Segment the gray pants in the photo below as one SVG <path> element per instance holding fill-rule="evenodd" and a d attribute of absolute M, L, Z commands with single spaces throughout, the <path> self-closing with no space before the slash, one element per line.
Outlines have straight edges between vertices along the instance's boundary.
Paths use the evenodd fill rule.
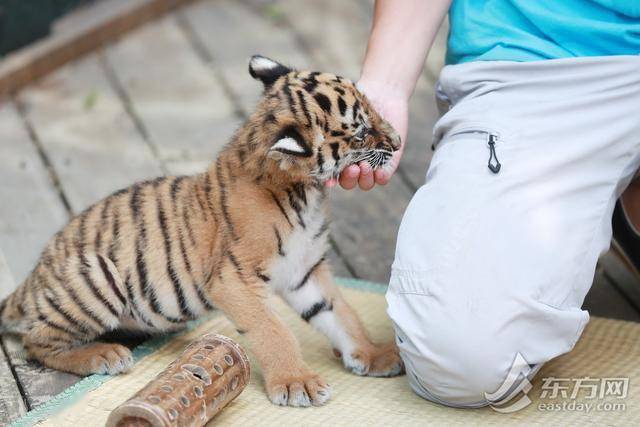
<path fill-rule="evenodd" d="M 395 325 L 397 340 L 414 391 L 427 399 L 452 406 L 477 407 L 499 400 L 547 361 L 572 349 L 590 316 L 580 307 L 591 285 L 598 256 L 608 249 L 611 237 L 611 217 L 615 202 L 640 165 L 640 56 L 619 56 L 527 62 L 476 62 L 445 67 L 440 76 L 438 92 L 448 110 L 435 126 L 436 149 L 424 184 L 414 196 L 402 220 L 387 298 L 388 312 Z M 516 361 L 520 381 L 504 384 Z"/>

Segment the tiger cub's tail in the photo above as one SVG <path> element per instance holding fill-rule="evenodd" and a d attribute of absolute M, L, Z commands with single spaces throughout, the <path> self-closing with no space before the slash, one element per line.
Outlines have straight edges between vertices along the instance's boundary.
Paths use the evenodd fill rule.
<path fill-rule="evenodd" d="M 5 333 L 23 333 L 23 321 L 25 317 L 25 313 L 22 307 L 22 301 L 19 300 L 23 294 L 22 289 L 26 284 L 24 283 L 12 293 L 0 302 L 0 334 Z"/>

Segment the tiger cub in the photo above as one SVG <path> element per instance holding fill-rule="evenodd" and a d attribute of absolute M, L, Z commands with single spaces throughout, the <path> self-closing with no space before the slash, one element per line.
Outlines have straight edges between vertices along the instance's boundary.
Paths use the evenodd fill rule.
<path fill-rule="evenodd" d="M 30 277 L 0 305 L 0 318 L 5 330 L 21 333 L 28 354 L 48 367 L 83 375 L 94 373 L 114 374 L 126 371 L 133 365 L 131 351 L 123 345 L 98 341 L 104 333 L 118 329 L 158 332 L 176 329 L 216 308 L 222 310 L 244 335 L 263 372 L 268 396 L 274 404 L 296 406 L 322 405 L 330 398 L 330 386 L 305 364 L 295 337 L 268 304 L 268 294 L 275 291 L 306 321 L 326 335 L 346 368 L 359 375 L 386 376 L 398 375 L 404 369 L 395 344 L 374 345 L 360 322 L 335 285 L 325 255 L 328 248 L 328 202 L 324 182 L 354 162 L 367 161 L 375 168 L 387 166 L 393 152 L 399 148 L 400 138 L 349 80 L 327 73 L 296 71 L 267 58 L 254 55 L 249 64 L 250 75 L 264 83 L 264 95 L 255 110 L 206 172 L 195 176 L 163 177 L 137 184 L 117 192 L 83 211 L 50 240 Z"/>

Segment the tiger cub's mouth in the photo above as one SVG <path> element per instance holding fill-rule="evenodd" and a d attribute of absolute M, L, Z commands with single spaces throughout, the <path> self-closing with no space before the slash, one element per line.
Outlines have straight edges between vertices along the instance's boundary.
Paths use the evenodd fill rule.
<path fill-rule="evenodd" d="M 333 174 L 333 178 L 337 178 L 342 170 L 351 165 L 356 165 L 361 162 L 368 162 L 372 170 L 381 169 L 386 172 L 392 167 L 391 158 L 394 155 L 392 151 L 377 148 L 370 150 L 357 150 L 353 151 L 340 162 L 336 167 Z"/>
<path fill-rule="evenodd" d="M 381 169 L 387 172 L 392 166 L 391 160 L 393 153 L 392 151 L 383 149 L 369 149 L 365 150 L 355 150 L 342 158 L 330 169 L 325 169 L 321 174 L 316 171 L 311 173 L 319 180 L 337 179 L 342 171 L 347 167 L 365 161 L 370 165 L 373 170 Z"/>
<path fill-rule="evenodd" d="M 390 161 L 392 157 L 393 153 L 392 151 L 383 149 L 371 149 L 369 150 L 364 150 L 353 152 L 349 164 L 356 164 L 365 161 L 370 165 L 373 170 L 380 169 L 384 170 L 390 167 L 392 164 Z"/>

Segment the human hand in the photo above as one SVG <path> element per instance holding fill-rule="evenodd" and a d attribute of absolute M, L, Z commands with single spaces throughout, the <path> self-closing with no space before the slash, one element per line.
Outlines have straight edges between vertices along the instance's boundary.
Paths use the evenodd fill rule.
<path fill-rule="evenodd" d="M 374 171 L 369 164 L 365 161 L 347 167 L 342 171 L 338 180 L 332 179 L 326 182 L 327 187 L 334 187 L 339 183 L 345 189 L 349 190 L 359 186 L 361 190 L 367 191 L 372 189 L 375 185 L 386 185 L 397 169 L 404 149 L 407 134 L 408 122 L 408 97 L 399 91 L 395 91 L 385 85 L 367 81 L 363 78 L 357 84 L 358 89 L 364 93 L 380 115 L 389 122 L 400 136 L 401 140 L 401 148 L 393 154 L 390 169 L 378 169 Z"/>

